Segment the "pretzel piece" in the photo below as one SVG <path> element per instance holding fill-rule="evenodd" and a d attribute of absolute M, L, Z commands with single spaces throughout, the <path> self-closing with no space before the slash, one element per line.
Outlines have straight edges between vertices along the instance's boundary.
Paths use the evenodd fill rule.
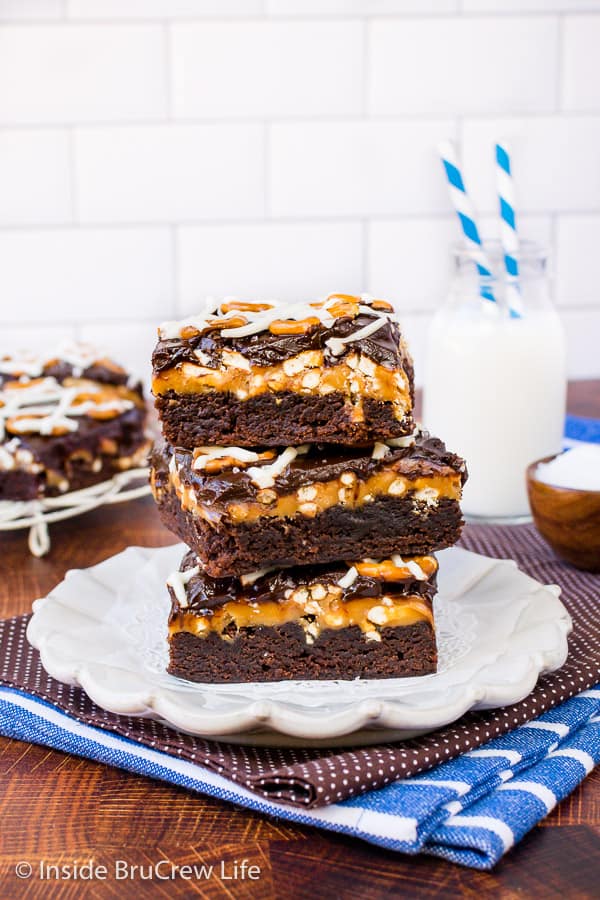
<path fill-rule="evenodd" d="M 287 335 L 302 334 L 306 332 L 311 328 L 320 324 L 320 319 L 317 317 L 308 317 L 301 320 L 287 320 L 277 319 L 270 323 L 269 328 L 272 334 L 281 335 Z"/>

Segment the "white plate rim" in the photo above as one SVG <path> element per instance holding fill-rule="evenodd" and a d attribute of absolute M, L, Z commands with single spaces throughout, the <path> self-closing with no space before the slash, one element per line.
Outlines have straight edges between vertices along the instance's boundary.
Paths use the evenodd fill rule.
<path fill-rule="evenodd" d="M 563 666 L 568 651 L 567 638 L 573 624 L 567 611 L 559 599 L 560 589 L 554 585 L 542 585 L 522 572 L 511 562 L 495 560 L 457 548 L 442 552 L 449 560 L 451 553 L 490 564 L 490 573 L 502 567 L 500 576 L 525 590 L 522 610 L 504 646 L 481 656 L 481 667 L 467 683 L 459 684 L 441 694 L 437 704 L 423 706 L 416 698 L 436 691 L 436 674 L 419 679 L 396 680 L 405 696 L 344 699 L 343 691 L 352 691 L 356 682 L 338 682 L 335 687 L 340 690 L 339 708 L 313 706 L 300 708 L 277 697 L 276 683 L 268 696 L 257 699 L 247 696 L 255 687 L 269 694 L 268 686 L 226 686 L 228 697 L 239 694 L 243 702 L 233 709 L 203 708 L 192 703 L 190 698 L 201 699 L 200 695 L 225 698 L 225 692 L 217 685 L 185 686 L 185 692 L 179 680 L 165 674 L 159 685 L 145 670 L 132 671 L 113 664 L 71 658 L 64 653 L 64 644 L 79 646 L 77 636 L 105 628 L 101 620 L 80 609 L 70 629 L 63 601 L 67 585 L 92 583 L 109 604 L 118 574 L 135 562 L 156 561 L 160 552 L 179 549 L 131 547 L 88 569 L 72 570 L 48 596 L 35 602 L 27 631 L 28 641 L 39 651 L 44 670 L 60 682 L 81 687 L 97 705 L 115 714 L 155 718 L 176 729 L 207 738 L 222 738 L 243 743 L 265 743 L 265 733 L 274 745 L 280 736 L 285 744 L 332 741 L 343 743 L 375 742 L 426 733 L 449 724 L 470 710 L 508 706 L 529 695 L 541 674 Z M 384 695 L 392 681 L 364 681 L 360 686 Z M 313 694 L 332 682 L 299 683 Z M 414 703 L 407 692 L 412 682 L 416 689 Z M 534 622 L 524 626 L 523 621 L 533 614 Z"/>

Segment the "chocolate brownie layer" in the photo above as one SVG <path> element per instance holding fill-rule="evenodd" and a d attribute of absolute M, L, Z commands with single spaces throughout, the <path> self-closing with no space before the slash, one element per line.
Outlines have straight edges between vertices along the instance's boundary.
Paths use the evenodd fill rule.
<path fill-rule="evenodd" d="M 400 421 L 396 419 L 390 402 L 368 399 L 363 400 L 363 414 L 360 421 L 354 421 L 352 407 L 347 404 L 343 395 L 337 392 L 324 396 L 305 396 L 289 392 L 263 394 L 250 400 L 239 400 L 229 393 L 215 393 L 181 395 L 171 390 L 156 398 L 155 404 L 162 422 L 164 436 L 172 445 L 191 448 L 204 444 L 234 443 L 241 446 L 276 445 L 283 443 L 296 444 L 321 441 L 336 442 L 344 434 L 344 444 L 368 444 L 374 438 L 393 438 L 411 433 L 413 429 L 412 417 L 407 415 Z"/>
<path fill-rule="evenodd" d="M 265 682 L 295 679 L 321 679 L 390 678 L 426 675 L 436 671 L 437 656 L 434 630 L 429 622 L 422 621 L 413 625 L 382 629 L 380 642 L 368 641 L 358 627 L 324 631 L 312 645 L 306 645 L 303 628 L 292 622 L 278 627 L 256 627 L 242 630 L 234 640 L 226 642 L 213 633 L 206 638 L 183 632 L 173 634 L 170 639 L 170 661 L 168 669 L 171 674 L 195 682 L 216 683 Z"/>
<path fill-rule="evenodd" d="M 268 519 L 234 525 L 222 522 L 217 529 L 209 523 L 182 510 L 173 494 L 158 500 L 159 513 L 164 524 L 195 551 L 208 572 L 215 577 L 243 574 L 265 566 L 282 566 L 301 565 L 362 557 L 379 557 L 399 553 L 403 555 L 423 555 L 451 546 L 458 540 L 463 524 L 458 501 L 441 499 L 436 507 L 425 507 L 417 510 L 411 498 L 384 497 L 364 506 L 359 512 L 340 506 L 333 507 L 312 518 L 298 516 L 291 519 Z"/>
<path fill-rule="evenodd" d="M 87 347 L 82 349 L 82 358 L 78 360 L 73 349 L 68 359 L 25 356 L 1 357 L 0 365 L 0 498 L 6 500 L 28 500 L 79 489 L 104 480 L 119 471 L 145 464 L 149 446 L 145 431 L 146 409 L 139 385 L 127 386 L 127 372 L 109 360 L 97 360 Z M 74 372 L 85 372 L 86 377 L 80 377 Z"/>
<path fill-rule="evenodd" d="M 0 501 L 18 498 L 23 501 L 36 499 L 39 495 L 43 484 L 43 476 L 39 473 L 33 471 L 17 470 L 2 470 L 0 467 Z"/>
<path fill-rule="evenodd" d="M 200 448 L 194 453 L 164 446 L 153 451 L 151 483 L 163 522 L 195 550 L 207 570 L 212 576 L 235 575 L 266 566 L 296 565 L 393 554 L 420 555 L 454 544 L 463 525 L 458 501 L 466 474 L 463 460 L 447 451 L 440 441 L 421 434 L 409 448 L 378 445 L 371 451 L 319 447 L 289 448 L 278 456 L 276 451 L 251 452 L 233 448 Z"/>
<path fill-rule="evenodd" d="M 283 445 L 313 441 L 355 444 L 404 435 L 412 432 L 413 372 L 411 359 L 388 302 L 335 294 L 324 302 L 276 305 L 245 302 L 221 303 L 218 312 L 180 322 L 166 323 L 159 329 L 160 340 L 153 354 L 153 391 L 165 436 L 172 444 L 192 449 L 199 444 L 228 443 L 250 447 L 259 444 Z"/>
<path fill-rule="evenodd" d="M 41 496 L 55 496 L 67 490 L 74 492 L 102 482 L 112 477 L 118 472 L 131 467 L 109 457 L 97 457 L 101 464 L 92 468 L 88 459 L 75 456 L 66 460 L 60 483 L 48 484 L 46 480 L 47 473 L 43 468 L 39 474 L 33 474 L 20 471 L 4 472 L 0 470 L 0 500 L 16 500 L 22 501 L 37 499 Z M 136 459 L 141 466 L 146 460 L 146 445 L 143 454 L 138 452 Z"/>

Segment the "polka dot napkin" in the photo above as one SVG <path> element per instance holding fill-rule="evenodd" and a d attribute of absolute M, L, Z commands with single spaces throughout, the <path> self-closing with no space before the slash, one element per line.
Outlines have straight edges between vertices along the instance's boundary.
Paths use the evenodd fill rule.
<path fill-rule="evenodd" d="M 43 670 L 37 652 L 30 647 L 25 638 L 27 616 L 0 622 L 0 684 L 42 699 L 82 723 L 117 734 L 145 746 L 204 767 L 269 800 L 305 809 L 338 802 L 424 771 L 474 749 L 513 730 L 600 681 L 600 617 L 597 612 L 600 577 L 579 572 L 559 561 L 532 526 L 467 526 L 462 541 L 463 547 L 489 556 L 514 559 L 525 572 L 543 582 L 559 584 L 563 590 L 562 598 L 574 621 L 568 661 L 560 671 L 543 677 L 529 697 L 517 704 L 500 709 L 469 714 L 447 728 L 407 742 L 343 750 L 242 747 L 183 734 L 151 720 L 117 716 L 94 705 L 81 689 L 66 686 L 49 677 Z"/>

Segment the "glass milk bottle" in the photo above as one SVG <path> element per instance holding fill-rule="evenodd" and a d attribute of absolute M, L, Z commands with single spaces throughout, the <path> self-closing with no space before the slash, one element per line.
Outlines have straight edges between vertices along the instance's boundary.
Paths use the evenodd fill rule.
<path fill-rule="evenodd" d="M 468 517 L 511 519 L 529 515 L 525 476 L 526 467 L 534 460 L 561 451 L 566 403 L 566 349 L 562 325 L 549 297 L 545 253 L 534 243 L 522 242 L 518 256 L 519 278 L 517 283 L 506 280 L 501 247 L 493 242 L 484 246 L 495 277 L 483 283 L 477 271 L 471 250 L 458 246 L 454 252 L 455 273 L 448 300 L 434 317 L 428 336 L 424 391 L 423 423 L 427 429 L 444 440 L 448 447 L 466 458 L 469 478 L 465 487 L 462 509 Z M 493 300 L 483 298 L 481 293 L 493 296 Z"/>

